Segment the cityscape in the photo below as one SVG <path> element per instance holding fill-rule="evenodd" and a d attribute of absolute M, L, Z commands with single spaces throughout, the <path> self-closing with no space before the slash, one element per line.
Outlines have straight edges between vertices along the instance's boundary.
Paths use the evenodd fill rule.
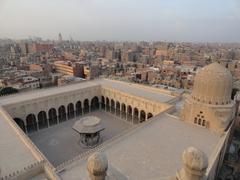
<path fill-rule="evenodd" d="M 19 14 L 12 14 L 6 10 L 10 7 L 17 12 L 25 7 L 26 12 L 21 15 L 22 19 L 26 13 L 30 20 L 40 14 L 36 5 L 43 7 L 45 2 L 34 2 L 30 0 L 23 0 L 27 2 L 11 2 L 3 1 L 0 16 L 0 24 L 3 28 L 0 32 L 0 130 L 1 134 L 0 145 L 0 180 L 7 180 L 125 180 L 236 180 L 240 180 L 240 114 L 239 110 L 240 96 L 240 55 L 239 22 L 239 13 L 235 10 L 240 8 L 239 4 L 234 1 L 217 6 L 213 11 L 211 2 L 207 8 L 202 4 L 197 7 L 188 0 L 184 0 L 181 5 L 175 0 L 171 0 L 170 4 L 162 2 L 129 2 L 129 9 L 124 2 L 103 2 L 99 0 L 72 2 L 61 1 L 51 14 L 52 2 L 46 5 L 45 15 L 42 11 L 36 30 L 31 30 L 28 19 L 24 29 L 17 24 Z M 191 33 L 188 27 L 195 26 L 190 19 L 185 28 L 170 30 L 168 35 L 163 34 L 172 21 L 180 22 L 179 18 L 183 18 L 193 11 L 185 9 L 185 4 L 197 11 L 192 18 L 197 19 L 203 15 L 199 8 L 206 13 L 203 18 L 209 29 L 195 38 L 195 30 Z M 137 29 L 139 23 L 136 15 L 141 16 L 143 25 L 149 25 L 149 17 L 154 19 L 152 27 L 158 28 L 158 20 L 162 27 L 156 31 L 164 36 L 157 36 L 155 31 L 147 27 L 134 35 L 133 18 Z M 215 16 L 222 20 L 222 26 L 231 22 L 235 25 L 227 31 L 220 29 L 212 34 L 208 18 L 214 20 Z M 167 12 L 163 7 L 173 8 L 163 17 L 157 18 L 146 13 L 145 8 L 152 11 L 152 15 Z M 120 28 L 110 18 L 126 22 L 124 30 L 118 32 L 115 28 Z M 66 9 L 70 7 L 74 10 L 76 5 L 81 5 L 79 12 L 75 11 L 64 16 L 64 4 Z M 115 7 L 126 7 L 125 14 L 114 13 Z M 230 10 L 235 15 L 229 19 L 224 17 Z M 71 22 L 68 28 L 58 28 L 67 21 Z M 13 20 L 14 25 L 10 26 L 6 16 Z M 70 30 L 74 24 L 79 35 Z M 43 28 L 50 20 L 53 27 Z M 83 21 L 79 29 L 77 20 Z M 90 8 L 93 15 L 86 13 Z M 106 14 L 114 16 L 106 19 Z M 50 13 L 49 20 L 44 18 Z M 26 11 L 31 5 L 32 11 Z M 129 10 L 136 5 L 136 10 Z M 213 26 L 218 26 L 215 19 Z M 56 20 L 55 27 L 52 18 Z M 106 8 L 113 8 L 107 12 Z M 63 22 L 58 24 L 59 18 Z M 98 13 L 105 9 L 103 14 Z M 101 22 L 105 17 L 106 21 Z"/>

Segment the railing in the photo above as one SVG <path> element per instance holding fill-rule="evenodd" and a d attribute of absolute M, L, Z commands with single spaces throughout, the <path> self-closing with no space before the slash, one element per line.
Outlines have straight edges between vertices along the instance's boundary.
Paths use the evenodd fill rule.
<path fill-rule="evenodd" d="M 9 173 L 9 174 L 2 177 L 1 176 L 1 180 L 5 180 L 17 178 L 17 177 L 19 178 L 20 176 L 24 176 L 26 174 L 35 170 L 37 170 L 41 171 L 41 169 L 43 169 L 45 161 L 44 163 L 44 160 L 43 160 L 41 161 L 40 161 L 30 164 L 27 166 L 26 166 L 19 170 L 17 170 L 13 172 Z"/>

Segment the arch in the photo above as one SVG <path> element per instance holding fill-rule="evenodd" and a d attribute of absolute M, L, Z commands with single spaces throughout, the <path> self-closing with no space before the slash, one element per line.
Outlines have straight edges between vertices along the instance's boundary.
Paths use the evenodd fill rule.
<path fill-rule="evenodd" d="M 110 102 L 108 96 L 106 99 L 106 110 L 109 111 L 110 111 Z"/>
<path fill-rule="evenodd" d="M 76 112 L 76 116 L 78 116 L 82 115 L 82 106 L 81 101 L 77 101 L 76 105 L 75 106 Z"/>
<path fill-rule="evenodd" d="M 19 118 L 14 118 L 14 120 L 18 126 L 22 129 L 22 131 L 26 133 L 26 131 L 25 124 L 23 120 Z"/>
<path fill-rule="evenodd" d="M 116 103 L 116 115 L 119 116 L 120 116 L 120 102 L 118 100 Z"/>
<path fill-rule="evenodd" d="M 90 100 L 86 99 L 84 101 L 84 113 L 86 113 L 84 114 L 89 113 L 89 101 Z"/>
<path fill-rule="evenodd" d="M 49 121 L 49 125 L 51 126 L 55 124 L 57 124 L 57 113 L 55 108 L 51 108 L 48 112 Z"/>
<path fill-rule="evenodd" d="M 59 122 L 67 121 L 66 120 L 66 111 L 65 106 L 61 105 L 63 106 L 61 106 L 58 108 L 58 112 Z"/>
<path fill-rule="evenodd" d="M 134 117 L 134 122 L 132 123 L 136 123 L 134 124 L 138 123 L 139 119 L 139 110 L 136 108 L 134 108 L 134 115 L 133 113 Z"/>
<path fill-rule="evenodd" d="M 148 119 L 149 119 L 154 116 L 153 115 L 152 113 L 148 113 L 147 118 Z"/>
<path fill-rule="evenodd" d="M 67 113 L 68 119 L 70 119 L 74 118 L 74 116 L 75 110 L 74 112 L 74 107 L 73 103 L 69 103 L 67 107 Z"/>
<path fill-rule="evenodd" d="M 129 104 L 127 108 L 127 119 L 128 121 L 132 121 L 132 108 Z"/>
<path fill-rule="evenodd" d="M 125 113 L 126 113 L 126 106 L 123 102 L 121 106 L 121 111 Z"/>
<path fill-rule="evenodd" d="M 47 115 L 45 111 L 40 111 L 37 116 L 38 118 L 38 125 L 39 129 L 42 129 L 48 127 L 47 116 Z"/>
<path fill-rule="evenodd" d="M 126 119 L 126 106 L 123 102 L 121 105 L 121 117 L 125 119 Z"/>
<path fill-rule="evenodd" d="M 111 112 L 114 113 L 115 113 L 115 102 L 112 98 L 111 100 Z"/>
<path fill-rule="evenodd" d="M 105 97 L 103 95 L 101 98 L 101 107 L 104 111 L 105 109 Z"/>
<path fill-rule="evenodd" d="M 36 118 L 34 114 L 29 114 L 26 118 L 26 120 L 27 132 L 30 133 L 32 132 L 37 131 L 37 123 Z"/>
<path fill-rule="evenodd" d="M 99 108 L 99 100 L 97 96 L 96 96 L 92 98 L 91 103 L 91 109 L 92 111 L 100 109 Z"/>
<path fill-rule="evenodd" d="M 144 122 L 146 119 L 146 115 L 145 111 L 141 110 L 140 113 L 140 123 Z"/>

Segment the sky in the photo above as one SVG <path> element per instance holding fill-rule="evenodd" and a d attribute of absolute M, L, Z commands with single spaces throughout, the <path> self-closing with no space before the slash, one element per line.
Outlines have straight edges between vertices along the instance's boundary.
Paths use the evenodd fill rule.
<path fill-rule="evenodd" d="M 64 39 L 71 39 L 83 41 L 89 40 L 92 41 L 98 40 L 117 41 L 176 41 L 199 42 L 240 42 L 240 0 L 0 0 L 0 38 L 24 39 L 32 36 L 41 37 L 45 39 L 57 39 L 59 33 L 61 33 Z"/>

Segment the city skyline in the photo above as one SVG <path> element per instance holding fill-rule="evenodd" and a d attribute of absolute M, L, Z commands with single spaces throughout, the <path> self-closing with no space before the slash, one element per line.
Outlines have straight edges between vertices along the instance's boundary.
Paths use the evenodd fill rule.
<path fill-rule="evenodd" d="M 0 21 L 1 27 L 0 38 L 8 38 L 23 39 L 32 36 L 42 37 L 45 39 L 57 39 L 58 32 L 61 32 L 64 39 L 87 40 L 93 41 L 97 40 L 118 41 L 174 41 L 197 42 L 240 42 L 240 38 L 238 35 L 240 28 L 240 4 L 237 0 L 223 1 L 214 0 L 210 2 L 206 0 L 200 2 L 187 0 L 182 1 L 172 0 L 167 2 L 154 0 L 148 1 L 124 0 L 120 1 L 106 1 L 94 0 L 88 1 L 84 0 L 78 1 L 75 0 L 65 1 L 64 0 L 47 2 L 46 0 L 41 1 L 25 0 L 20 2 L 16 1 L 6 1 L 4 0 L 0 2 Z"/>

